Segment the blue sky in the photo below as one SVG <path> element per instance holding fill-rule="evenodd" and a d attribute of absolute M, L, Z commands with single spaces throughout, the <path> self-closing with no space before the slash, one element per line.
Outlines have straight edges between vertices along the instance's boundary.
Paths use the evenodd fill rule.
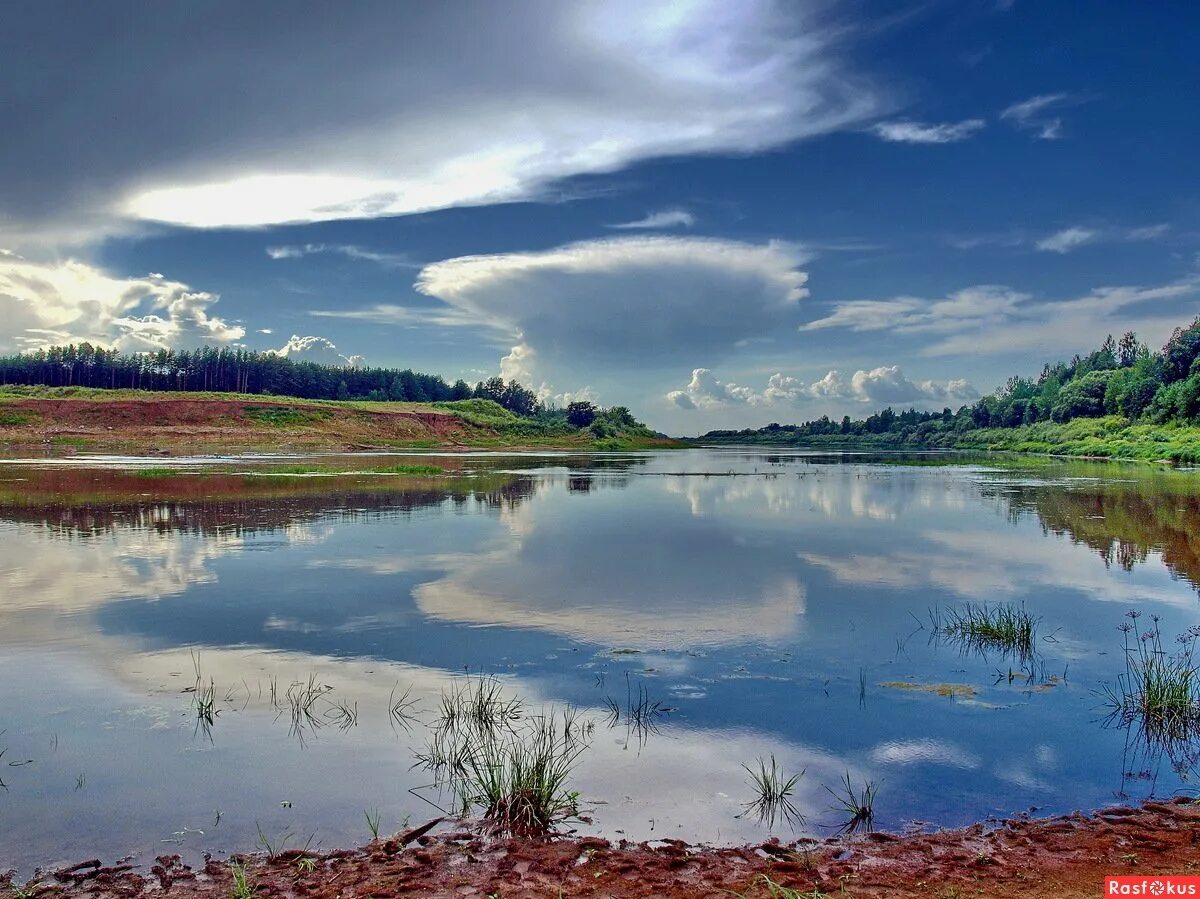
<path fill-rule="evenodd" d="M 10 3 L 0 15 L 0 351 L 82 339 L 133 349 L 226 342 L 323 361 L 356 359 L 476 379 L 503 372 L 561 403 L 578 396 L 625 406 L 674 434 L 870 411 L 885 404 L 954 408 L 1016 373 L 1030 373 L 1132 327 L 1153 345 L 1200 310 L 1200 223 L 1197 8 L 1190 3 L 944 2 L 693 3 L 234 4 L 116 3 L 100 11 L 65 2 Z"/>

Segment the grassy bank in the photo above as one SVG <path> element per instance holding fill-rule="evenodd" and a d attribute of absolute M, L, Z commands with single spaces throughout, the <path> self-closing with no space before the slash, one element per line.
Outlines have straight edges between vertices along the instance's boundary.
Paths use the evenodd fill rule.
<path fill-rule="evenodd" d="M 572 428 L 561 419 L 517 415 L 489 400 L 431 403 L 317 400 L 229 393 L 188 393 L 78 388 L 10 387 L 0 389 L 0 445 L 48 445 L 133 452 L 158 448 L 173 451 L 431 448 L 442 447 L 506 449 L 524 447 L 617 450 L 676 445 L 637 422 L 600 420 L 585 429 Z"/>

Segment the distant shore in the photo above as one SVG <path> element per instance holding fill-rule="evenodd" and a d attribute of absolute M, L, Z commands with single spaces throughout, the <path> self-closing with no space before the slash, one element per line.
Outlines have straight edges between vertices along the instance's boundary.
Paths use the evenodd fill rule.
<path fill-rule="evenodd" d="M 992 451 L 1086 459 L 1106 459 L 1114 461 L 1153 462 L 1174 465 L 1200 464 L 1200 426 L 1175 424 L 1135 424 L 1116 415 L 1102 418 L 1079 418 L 1066 423 L 1044 422 L 1012 428 L 988 428 L 934 433 L 926 437 L 889 434 L 826 434 L 791 437 L 787 431 L 761 431 L 694 438 L 691 442 L 698 445 L 751 445 L 763 447 L 796 448 L 802 447 L 856 450 L 943 450 Z"/>
<path fill-rule="evenodd" d="M 433 834 L 429 824 L 353 849 L 235 856 L 228 861 L 209 859 L 203 868 L 193 869 L 176 856 L 107 865 L 96 859 L 38 875 L 23 885 L 12 882 L 6 892 L 15 897 L 122 897 L 128 899 L 164 895 L 190 899 L 303 896 L 331 899 L 356 896 L 486 897 L 708 897 L 905 897 L 999 899 L 1077 899 L 1102 895 L 1106 875 L 1195 874 L 1200 864 L 1200 805 L 1182 798 L 1048 819 L 1016 818 L 962 829 L 904 835 L 880 833 L 785 844 L 775 840 L 737 848 L 696 847 L 672 839 L 640 843 L 568 836 L 542 840 L 489 838 L 466 826 Z"/>

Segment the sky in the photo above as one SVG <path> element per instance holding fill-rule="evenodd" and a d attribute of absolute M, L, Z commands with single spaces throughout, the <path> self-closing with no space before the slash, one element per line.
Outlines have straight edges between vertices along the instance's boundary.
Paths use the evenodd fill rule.
<path fill-rule="evenodd" d="M 243 346 L 326 363 L 408 367 L 453 379 L 516 378 L 560 406 L 576 398 L 629 407 L 652 426 L 675 435 L 870 412 L 883 406 L 954 409 L 1003 383 L 1131 329 L 1155 347 L 1200 311 L 1200 56 L 1194 50 L 1200 7 L 1190 2 L 1098 3 L 1034 0 L 597 2 L 239 2 L 11 0 L 0 15 L 0 353 L 84 340 L 129 351 L 214 345 Z"/>

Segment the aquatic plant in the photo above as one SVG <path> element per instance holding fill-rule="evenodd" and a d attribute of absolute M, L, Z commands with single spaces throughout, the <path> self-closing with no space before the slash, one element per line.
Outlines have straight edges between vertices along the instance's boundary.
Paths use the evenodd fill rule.
<path fill-rule="evenodd" d="M 485 677 L 473 678 L 468 676 L 455 682 L 451 688 L 442 692 L 438 727 L 453 729 L 467 723 L 479 728 L 489 730 L 508 726 L 521 718 L 522 704 L 518 698 L 507 695 L 501 682 L 496 677 Z"/>
<path fill-rule="evenodd" d="M 374 814 L 368 811 L 364 811 L 364 814 L 373 840 L 378 840 L 379 836 L 380 822 L 381 815 L 378 809 L 375 809 Z"/>
<path fill-rule="evenodd" d="M 330 685 L 319 682 L 315 673 L 309 675 L 306 681 L 296 681 L 289 686 L 284 697 L 291 715 L 291 734 L 303 742 L 306 730 L 314 731 L 322 727 L 325 722 L 316 712 L 317 702 L 335 689 Z"/>
<path fill-rule="evenodd" d="M 652 700 L 645 685 L 640 682 L 635 693 L 628 671 L 626 673 L 626 703 L 623 707 L 611 697 L 606 697 L 603 701 L 605 712 L 605 724 L 611 729 L 624 722 L 626 729 L 626 749 L 631 738 L 636 737 L 639 749 L 644 746 L 650 735 L 659 733 L 659 719 L 669 713 L 671 709 L 659 700 Z"/>
<path fill-rule="evenodd" d="M 500 682 L 493 678 L 469 678 L 443 691 L 440 715 L 433 725 L 427 747 L 416 755 L 416 765 L 432 772 L 435 786 L 450 794 L 459 813 L 467 815 L 478 809 L 487 825 L 496 832 L 526 836 L 542 835 L 577 812 L 578 795 L 566 788 L 568 778 L 587 745 L 592 727 L 571 707 L 528 716 L 520 699 L 506 695 Z"/>
<path fill-rule="evenodd" d="M 1192 628 L 1177 638 L 1178 650 L 1169 653 L 1164 646 L 1158 616 L 1151 616 L 1151 625 L 1144 629 L 1139 623 L 1140 613 L 1131 611 L 1120 628 L 1124 635 L 1125 670 L 1117 676 L 1116 683 L 1104 686 L 1104 693 L 1110 712 L 1108 723 L 1134 729 L 1150 743 L 1172 751 L 1200 737 L 1200 672 L 1195 659 L 1196 642 L 1200 635 L 1200 626 Z"/>
<path fill-rule="evenodd" d="M 849 772 L 846 772 L 842 784 L 837 791 L 826 786 L 825 788 L 837 803 L 833 810 L 843 812 L 847 818 L 837 829 L 837 833 L 851 834 L 861 830 L 871 832 L 874 828 L 874 803 L 879 786 L 873 781 L 865 781 L 862 789 L 856 793 Z"/>
<path fill-rule="evenodd" d="M 786 778 L 772 753 L 768 762 L 760 757 L 757 761 L 757 770 L 743 764 L 743 768 L 749 774 L 751 782 L 756 792 L 756 797 L 745 806 L 748 812 L 753 812 L 762 821 L 773 827 L 776 821 L 782 819 L 793 825 L 803 825 L 806 819 L 791 801 L 795 786 L 805 774 L 805 770 Z"/>
<path fill-rule="evenodd" d="M 392 688 L 389 697 L 389 718 L 393 731 L 398 727 L 410 732 L 413 722 L 417 720 L 415 715 L 414 710 L 419 703 L 418 699 L 410 698 L 412 688 L 408 686 L 402 694 L 396 695 L 398 684 Z"/>
<path fill-rule="evenodd" d="M 982 654 L 993 651 L 1011 655 L 1024 662 L 1034 657 L 1037 625 L 1040 619 L 1034 616 L 1021 605 L 1010 603 L 999 604 L 967 603 L 962 607 L 943 610 L 935 608 L 930 613 L 935 635 L 957 643 L 966 652 L 976 652 Z"/>
<path fill-rule="evenodd" d="M 380 469 L 375 469 L 363 474 L 381 475 L 431 476 L 444 474 L 446 470 L 436 465 L 399 464 Z"/>

